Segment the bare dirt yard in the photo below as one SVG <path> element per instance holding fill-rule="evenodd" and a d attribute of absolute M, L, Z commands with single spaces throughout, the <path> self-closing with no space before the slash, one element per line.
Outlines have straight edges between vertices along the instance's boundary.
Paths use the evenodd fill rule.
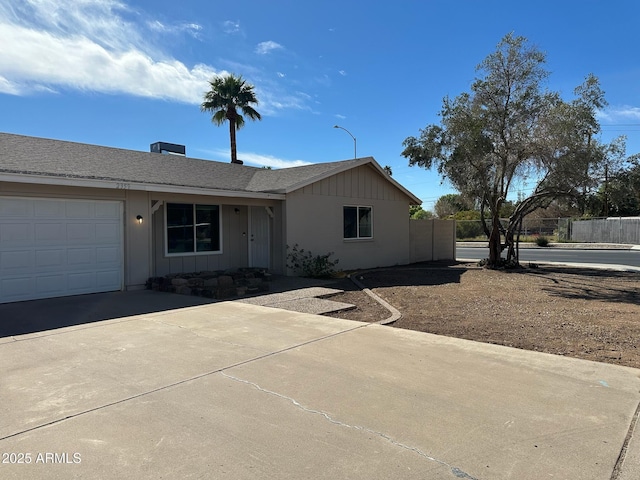
<path fill-rule="evenodd" d="M 471 264 L 437 264 L 432 263 L 367 271 L 357 276 L 362 283 L 401 312 L 402 318 L 391 326 L 494 344 L 640 368 L 640 273 L 548 266 L 510 270 L 486 270 Z M 346 292 L 331 298 L 356 305 L 356 309 L 332 315 L 341 318 L 372 322 L 387 318 L 390 314 L 347 279 L 336 284 Z"/>

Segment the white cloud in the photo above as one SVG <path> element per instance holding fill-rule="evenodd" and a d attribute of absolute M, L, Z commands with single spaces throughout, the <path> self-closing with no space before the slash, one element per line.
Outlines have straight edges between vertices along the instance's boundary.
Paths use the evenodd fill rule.
<path fill-rule="evenodd" d="M 177 34 L 186 33 L 195 38 L 199 38 L 202 28 L 199 24 L 193 23 L 179 23 L 175 25 L 170 25 L 164 24 L 158 20 L 148 21 L 147 25 L 150 29 L 164 34 Z"/>
<path fill-rule="evenodd" d="M 120 0 L 78 0 L 62 2 L 58 0 L 1 0 L 0 5 L 0 44 L 6 47 L 0 49 L 0 94 L 28 95 L 34 92 L 60 92 L 66 89 L 114 94 L 123 94 L 196 104 L 200 103 L 210 77 L 227 73 L 232 62 L 225 61 L 226 68 L 218 68 L 203 63 L 188 65 L 170 55 L 162 43 L 173 47 L 175 35 L 187 35 L 197 38 L 203 28 L 196 23 L 182 22 L 169 25 L 143 11 L 136 11 Z M 304 109 L 305 98 L 284 90 L 278 85 L 262 81 L 258 97 L 260 101 L 259 111 L 266 115 L 285 109 Z M 247 74 L 251 83 L 264 79 L 263 73 L 255 66 L 251 69 L 236 70 Z M 263 42 L 262 49 L 266 52 L 283 47 L 275 42 Z M 239 22 L 226 21 L 224 25 L 228 31 L 240 31 Z"/>
<path fill-rule="evenodd" d="M 627 105 L 620 106 L 612 107 L 606 109 L 605 111 L 599 112 L 598 116 L 601 120 L 609 122 L 617 122 L 621 123 L 625 121 L 636 121 L 640 120 L 640 107 L 635 107 Z"/>
<path fill-rule="evenodd" d="M 0 77 L 0 93 L 15 95 L 20 95 L 21 91 L 18 85 L 12 82 L 1 76 Z"/>
<path fill-rule="evenodd" d="M 200 64 L 190 68 L 175 59 L 155 60 L 143 52 L 132 48 L 125 50 L 110 50 L 85 37 L 79 36 L 58 37 L 51 34 L 0 23 L 0 44 L 12 44 L 16 47 L 0 52 L 0 74 L 21 94 L 33 88 L 54 85 L 110 93 L 123 93 L 140 96 L 169 99 L 190 103 L 199 103 L 207 81 L 212 76 L 221 73 L 208 66 Z"/>
<path fill-rule="evenodd" d="M 243 160 L 247 164 L 259 166 L 268 166 L 274 168 L 286 168 L 307 165 L 311 164 L 311 162 L 300 160 L 286 160 L 274 157 L 270 155 L 264 155 L 247 152 L 238 152 L 238 158 Z"/>
<path fill-rule="evenodd" d="M 311 162 L 300 160 L 287 160 L 268 155 L 239 151 L 237 154 L 238 159 L 242 160 L 247 165 L 251 165 L 261 167 L 271 167 L 275 169 L 302 166 L 311 164 Z M 230 150 L 226 149 L 218 149 L 205 151 L 207 153 L 221 159 L 220 161 L 227 161 L 230 157 Z"/>
<path fill-rule="evenodd" d="M 343 70 L 340 70 L 338 73 L 343 76 L 347 76 L 347 72 Z"/>
<path fill-rule="evenodd" d="M 341 119 L 342 120 L 346 119 L 347 117 L 343 115 L 339 114 L 337 114 L 333 115 L 337 118 Z"/>
<path fill-rule="evenodd" d="M 228 20 L 224 22 L 223 23 L 223 31 L 228 34 L 232 34 L 241 33 L 241 27 L 239 22 L 235 21 Z"/>
<path fill-rule="evenodd" d="M 283 78 L 287 75 L 281 72 L 278 72 L 276 73 L 279 78 Z"/>
<path fill-rule="evenodd" d="M 143 39 L 139 27 L 126 20 L 125 16 L 129 11 L 125 5 L 111 0 L 85 0 L 81 2 L 60 2 L 49 0 L 11 0 L 0 8 L 0 44 L 13 46 L 0 50 L 0 92 L 22 95 L 56 86 L 109 93 L 119 93 L 175 100 L 190 103 L 199 103 L 208 79 L 220 72 L 207 65 L 199 64 L 190 68 L 178 61 L 155 52 L 155 48 Z M 195 24 L 182 24 L 169 28 L 158 21 L 148 23 L 153 30 L 174 33 L 181 31 L 197 32 L 202 28 Z"/>
<path fill-rule="evenodd" d="M 266 41 L 259 43 L 256 47 L 255 53 L 262 54 L 262 55 L 270 53 L 274 50 L 282 49 L 285 48 L 281 45 L 273 41 Z"/>

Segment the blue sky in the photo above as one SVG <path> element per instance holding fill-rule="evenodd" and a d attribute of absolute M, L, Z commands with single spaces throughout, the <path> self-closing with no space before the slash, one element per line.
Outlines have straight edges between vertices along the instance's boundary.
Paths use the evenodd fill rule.
<path fill-rule="evenodd" d="M 344 131 L 332 128 L 337 123 L 357 137 L 357 156 L 373 156 L 382 165 L 391 165 L 394 177 L 424 201 L 423 206 L 429 210 L 440 195 L 454 192 L 435 172 L 409 166 L 401 154 L 403 140 L 428 124 L 438 122 L 442 98 L 469 90 L 478 63 L 494 50 L 501 37 L 510 32 L 523 36 L 547 54 L 548 86 L 568 99 L 589 72 L 598 75 L 610 106 L 600 113 L 604 141 L 627 134 L 627 154 L 640 153 L 640 44 L 637 37 L 640 3 L 636 0 L 563 0 L 527 2 L 487 0 L 312 1 L 112 0 L 2 0 L 0 14 L 0 131 L 146 151 L 151 143 L 159 141 L 185 144 L 188 156 L 229 162 L 228 126 L 216 127 L 198 108 L 210 77 L 227 72 L 239 73 L 256 86 L 262 122 L 248 122 L 238 133 L 238 157 L 247 164 L 280 167 L 353 158 L 353 139 Z M 518 185 L 526 193 L 533 185 Z"/>

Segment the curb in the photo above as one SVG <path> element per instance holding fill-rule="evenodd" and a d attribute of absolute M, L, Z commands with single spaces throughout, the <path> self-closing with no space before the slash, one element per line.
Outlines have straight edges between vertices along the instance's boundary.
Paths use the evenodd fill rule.
<path fill-rule="evenodd" d="M 391 316 L 383 320 L 374 323 L 382 325 L 388 325 L 397 321 L 402 317 L 401 313 L 394 307 L 376 294 L 359 281 L 356 277 L 365 272 L 357 272 L 348 276 L 352 282 L 373 299 L 376 301 L 391 313 Z"/>

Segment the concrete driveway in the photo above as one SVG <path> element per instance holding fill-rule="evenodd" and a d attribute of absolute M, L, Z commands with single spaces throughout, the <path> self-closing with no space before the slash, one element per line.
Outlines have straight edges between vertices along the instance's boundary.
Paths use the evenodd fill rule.
<path fill-rule="evenodd" d="M 640 399 L 640 370 L 578 360 L 367 324 L 235 302 L 224 302 L 153 312 L 0 339 L 0 479 L 140 478 L 145 479 L 262 479 L 266 478 L 359 479 L 639 479 L 640 447 L 630 434 Z"/>

